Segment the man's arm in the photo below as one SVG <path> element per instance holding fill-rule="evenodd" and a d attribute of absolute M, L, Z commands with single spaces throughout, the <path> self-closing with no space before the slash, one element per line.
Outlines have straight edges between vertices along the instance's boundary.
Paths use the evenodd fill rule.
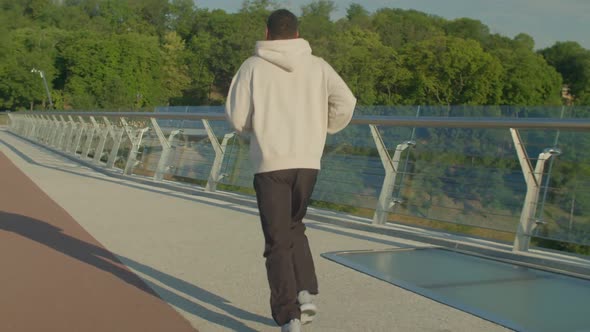
<path fill-rule="evenodd" d="M 328 134 L 334 134 L 345 128 L 349 123 L 352 118 L 356 103 L 356 99 L 344 81 L 328 63 L 327 68 L 329 114 L 328 115 Z"/>
<path fill-rule="evenodd" d="M 254 109 L 252 102 L 251 87 L 251 70 L 247 63 L 244 63 L 233 78 L 227 98 L 226 105 L 226 118 L 238 134 L 252 130 L 252 116 Z"/>

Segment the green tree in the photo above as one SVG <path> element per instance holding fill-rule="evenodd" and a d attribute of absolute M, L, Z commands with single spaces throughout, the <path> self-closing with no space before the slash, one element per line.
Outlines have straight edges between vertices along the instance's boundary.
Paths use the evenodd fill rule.
<path fill-rule="evenodd" d="M 124 107 L 131 108 L 160 105 L 166 102 L 166 93 L 162 86 L 162 62 L 158 39 L 152 36 L 145 36 L 134 33 L 119 35 L 107 35 L 85 31 L 73 35 L 59 47 L 60 51 L 59 60 L 64 80 L 64 90 L 66 102 L 71 108 L 113 108 Z"/>
<path fill-rule="evenodd" d="M 360 27 L 364 29 L 369 29 L 371 22 L 371 17 L 369 12 L 361 5 L 356 3 L 352 3 L 348 8 L 346 13 L 346 18 L 350 24 L 356 26 Z"/>
<path fill-rule="evenodd" d="M 161 37 L 163 37 L 168 29 L 168 23 L 170 11 L 170 0 L 127 0 L 130 2 L 130 6 L 133 13 L 139 16 L 138 22 L 142 23 L 142 27 L 146 25 L 154 27 L 157 34 Z M 134 30 L 137 32 L 142 32 L 138 30 Z"/>
<path fill-rule="evenodd" d="M 199 9 L 192 0 L 63 0 L 0 0 L 4 52 L 0 55 L 1 99 L 4 107 L 16 109 L 42 104 L 46 99 L 40 82 L 26 72 L 32 67 L 42 68 L 46 73 L 52 93 L 64 107 L 133 107 L 173 103 L 199 104 L 222 103 L 232 78 L 240 64 L 252 54 L 254 42 L 264 38 L 265 21 L 270 11 L 277 8 L 278 2 L 271 0 L 246 0 L 237 14 Z M 302 7 L 300 34 L 311 42 L 314 54 L 327 58 L 347 80 L 363 105 L 422 104 L 534 104 L 553 105 L 559 103 L 560 76 L 550 67 L 555 67 L 575 95 L 577 104 L 584 103 L 590 96 L 588 85 L 588 52 L 575 43 L 558 44 L 541 52 L 549 65 L 533 52 L 534 40 L 524 33 L 512 38 L 490 33 L 488 27 L 476 20 L 465 18 L 450 21 L 417 11 L 385 8 L 370 14 L 361 4 L 353 3 L 347 8 L 346 17 L 336 22 L 330 20 L 338 2 L 327 0 L 314 0 Z M 141 70 L 146 62 L 152 66 Z"/>
<path fill-rule="evenodd" d="M 205 31 L 201 31 L 191 39 L 189 47 L 190 52 L 188 64 L 190 76 L 192 80 L 189 87 L 185 92 L 183 100 L 189 105 L 201 105 L 208 104 L 210 91 L 215 78 L 209 62 L 213 55 L 212 51 L 214 40 L 210 33 Z"/>
<path fill-rule="evenodd" d="M 479 42 L 484 46 L 488 40 L 490 36 L 490 32 L 489 27 L 481 22 L 481 21 L 468 18 L 460 18 L 449 22 L 444 25 L 444 28 L 447 34 L 447 35 L 461 38 L 466 39 L 471 39 Z"/>
<path fill-rule="evenodd" d="M 378 77 L 382 76 L 379 59 L 386 51 L 380 41 L 377 34 L 355 27 L 351 29 L 338 34 L 332 37 L 332 46 L 329 51 L 333 56 L 329 58 L 332 65 L 343 77 L 359 100 L 359 103 L 365 105 L 371 105 L 375 103 L 377 99 L 376 83 Z"/>
<path fill-rule="evenodd" d="M 242 7 L 240 12 L 245 13 L 267 13 L 274 9 L 278 9 L 279 5 L 275 1 L 271 0 L 244 0 L 242 3 Z"/>
<path fill-rule="evenodd" d="M 205 103 L 210 103 L 213 99 L 219 102 L 224 98 L 229 88 L 233 76 L 243 61 L 252 54 L 254 45 L 250 44 L 248 48 L 242 47 L 243 39 L 240 32 L 242 22 L 236 20 L 234 15 L 229 14 L 221 10 L 215 10 L 211 12 L 199 12 L 199 18 L 203 20 L 191 40 L 192 64 L 191 71 L 200 92 L 197 94 L 206 93 Z M 265 34 L 263 29 L 260 33 Z"/>
<path fill-rule="evenodd" d="M 349 85 L 361 105 L 386 104 L 390 105 L 402 101 L 401 91 L 411 76 L 409 72 L 403 68 L 395 51 L 390 47 L 383 45 L 380 40 L 378 34 L 353 25 L 350 29 L 338 33 L 332 37 L 324 50 L 325 54 L 319 54 L 324 56 L 341 75 Z"/>
<path fill-rule="evenodd" d="M 377 32 L 385 45 L 398 49 L 409 43 L 424 41 L 435 37 L 444 35 L 444 31 L 442 27 L 444 19 L 433 16 L 413 10 L 406 10 L 385 8 L 379 10 L 373 15 L 372 26 L 373 31 Z"/>
<path fill-rule="evenodd" d="M 504 70 L 502 77 L 502 95 L 501 104 L 512 105 L 561 105 L 561 99 L 560 95 L 561 87 L 561 78 L 554 68 L 548 65 L 541 55 L 533 53 L 526 45 L 520 48 L 504 49 L 498 49 L 490 51 L 502 62 Z"/>
<path fill-rule="evenodd" d="M 316 0 L 309 4 L 302 7 L 302 14 L 300 18 L 300 35 L 310 41 L 315 48 L 315 49 L 320 50 L 322 46 L 330 42 L 330 38 L 337 32 L 336 27 L 331 20 L 331 14 L 337 9 L 333 1 L 323 0 Z"/>
<path fill-rule="evenodd" d="M 34 19 L 39 19 L 43 18 L 43 16 L 47 14 L 48 9 L 52 6 L 51 0 L 25 0 L 24 3 L 24 14 Z"/>
<path fill-rule="evenodd" d="M 590 105 L 590 50 L 585 49 L 575 42 L 559 42 L 552 46 L 539 52 L 547 61 L 551 65 L 555 67 L 562 76 L 564 82 L 570 89 L 571 94 L 575 96 L 575 101 L 577 104 Z"/>
<path fill-rule="evenodd" d="M 39 104 L 44 107 L 48 106 L 47 96 L 43 82 L 38 73 L 32 73 L 31 69 L 35 68 L 44 72 L 49 89 L 53 91 L 53 82 L 56 77 L 56 72 L 53 65 L 57 54 L 53 46 L 63 38 L 64 32 L 57 29 L 24 28 L 11 31 L 4 36 L 4 50 L 0 56 L 4 60 L 0 64 L 0 97 L 3 101 L 3 107 L 10 109 L 27 109 Z"/>
<path fill-rule="evenodd" d="M 177 33 L 182 39 L 186 41 L 190 40 L 197 15 L 197 9 L 193 0 L 171 0 L 169 10 L 168 24 L 169 29 Z"/>
<path fill-rule="evenodd" d="M 485 52 L 478 43 L 472 40 L 465 40 L 453 37 L 438 37 L 433 39 L 410 45 L 401 51 L 406 69 L 413 73 L 411 83 L 406 92 L 409 99 L 415 104 L 440 105 L 458 105 L 462 104 L 475 105 L 497 104 L 501 96 L 501 86 L 502 67 L 498 60 Z"/>
<path fill-rule="evenodd" d="M 168 32 L 164 38 L 164 44 L 162 47 L 162 87 L 164 91 L 164 97 L 168 99 L 172 98 L 179 99 L 183 94 L 183 90 L 187 89 L 191 81 L 188 71 L 188 66 L 186 65 L 187 55 L 185 51 L 185 42 L 174 32 Z"/>
<path fill-rule="evenodd" d="M 514 37 L 514 41 L 521 47 L 531 51 L 533 51 L 535 44 L 533 37 L 525 33 L 519 33 Z"/>

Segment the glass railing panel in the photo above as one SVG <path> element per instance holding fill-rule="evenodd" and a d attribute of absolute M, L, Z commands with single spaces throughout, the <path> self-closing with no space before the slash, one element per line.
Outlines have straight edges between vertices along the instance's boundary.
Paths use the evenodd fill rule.
<path fill-rule="evenodd" d="M 509 132 L 501 129 L 424 128 L 416 128 L 412 139 L 417 145 L 404 154 L 400 163 L 400 178 L 393 195 L 401 202 L 393 206 L 393 214 L 414 218 L 422 218 L 506 231 L 514 231 L 521 207 L 524 196 L 526 190 Z"/>
<path fill-rule="evenodd" d="M 590 167 L 588 163 L 590 159 L 590 133 L 584 132 L 560 132 L 556 145 L 562 153 L 547 163 L 540 193 L 539 206 L 536 217 L 542 222 L 535 231 L 535 236 L 556 240 L 581 244 L 590 244 Z"/>
<path fill-rule="evenodd" d="M 509 129 L 455 128 L 413 128 L 377 125 L 377 130 L 390 156 L 394 158 L 397 145 L 414 142 L 398 156 L 395 183 L 390 189 L 393 199 L 389 220 L 395 222 L 410 222 L 416 224 L 425 221 L 486 229 L 512 233 L 517 229 L 527 188 L 513 137 Z M 528 129 L 518 131 L 533 168 L 540 154 L 550 148 L 561 153 L 546 162 L 542 175 L 538 205 L 533 218 L 538 224 L 533 233 L 534 237 L 590 245 L 590 204 L 585 203 L 590 200 L 590 169 L 587 165 L 590 158 L 590 134 L 582 131 Z M 357 214 L 371 218 L 380 196 L 386 172 L 369 125 L 352 124 L 340 133 L 328 136 L 316 189 L 313 195 L 314 205 Z M 164 178 L 204 185 L 209 179 L 216 155 L 202 120 L 157 119 L 157 123 L 166 138 L 176 129 L 183 129 L 172 141 L 172 150 Z M 566 107 L 462 106 L 458 107 L 406 106 L 358 107 L 356 115 L 402 116 L 426 118 L 435 117 L 546 118 L 589 118 L 590 107 Z M 218 181 L 221 190 L 235 190 L 252 194 L 253 169 L 249 159 L 249 139 L 247 135 L 228 139 Z M 154 129 L 144 133 L 133 173 L 150 176 L 156 172 L 164 148 Z M 223 113 L 223 106 L 207 107 L 168 107 L 155 109 L 159 113 Z M 222 142 L 225 135 L 233 132 L 226 121 L 219 120 L 209 122 L 217 141 Z M 118 153 L 119 159 L 114 166 L 124 169 L 132 144 L 125 133 Z M 140 118 L 128 117 L 128 123 L 134 130 L 152 126 L 148 115 Z M 85 131 L 78 148 L 78 155 L 84 151 L 90 131 Z M 92 157 L 100 138 L 95 131 L 88 157 Z M 109 137 L 104 152 L 109 155 L 115 141 Z M 98 114 L 97 123 L 104 125 Z M 90 123 L 89 117 L 84 116 L 84 122 Z"/>
<path fill-rule="evenodd" d="M 144 134 L 137 158 L 138 164 L 134 167 L 133 172 L 134 174 L 152 177 L 155 173 L 157 168 L 158 163 L 162 153 L 162 148 L 160 144 L 159 139 L 152 129 Z"/>
<path fill-rule="evenodd" d="M 207 182 L 212 167 L 215 159 L 215 151 L 212 145 L 205 127 L 203 121 L 197 120 L 173 120 L 169 125 L 177 129 L 182 129 L 182 132 L 177 135 L 174 141 L 174 148 L 171 165 L 173 165 L 170 173 L 175 180 L 203 185 Z M 211 122 L 214 135 L 220 140 L 219 135 L 223 136 L 223 132 Z M 187 108 L 187 112 L 191 111 Z"/>
<path fill-rule="evenodd" d="M 253 185 L 252 183 L 254 170 L 249 158 L 249 137 L 244 137 L 234 136 L 228 143 L 226 150 L 226 155 L 222 165 L 221 173 L 223 176 L 220 182 L 222 184 L 242 188 L 242 191 L 253 192 Z"/>
<path fill-rule="evenodd" d="M 372 209 L 376 206 L 385 173 L 371 134 L 369 127 L 365 125 L 351 125 L 335 135 L 327 136 L 325 151 L 322 160 L 322 167 L 312 199 L 317 200 L 319 205 L 330 203 L 333 208 L 345 210 L 351 207 L 358 209 Z M 343 207 L 337 207 L 340 203 Z"/>
<path fill-rule="evenodd" d="M 154 152 L 152 151 L 158 148 L 154 141 L 153 133 L 149 130 L 144 131 L 140 138 L 139 132 L 147 128 L 151 128 L 151 124 L 149 118 L 145 117 L 135 117 L 131 118 L 126 118 L 127 125 L 127 129 L 130 130 L 132 137 L 130 138 L 126 131 L 123 135 L 122 142 L 118 154 L 118 159 L 115 165 L 116 168 L 120 168 L 124 170 L 127 166 L 129 157 L 134 147 L 132 139 L 134 140 L 139 139 L 139 144 L 135 158 L 132 164 L 134 166 L 130 169 L 134 174 L 146 176 L 153 176 L 153 170 L 151 167 Z M 122 127 L 121 118 L 117 118 L 112 121 L 120 123 Z"/>
<path fill-rule="evenodd" d="M 126 133 L 124 133 L 121 142 L 119 149 L 117 153 L 116 160 L 114 163 L 113 167 L 117 169 L 124 170 L 126 165 L 126 161 L 132 148 L 132 144 L 130 139 L 129 138 Z"/>

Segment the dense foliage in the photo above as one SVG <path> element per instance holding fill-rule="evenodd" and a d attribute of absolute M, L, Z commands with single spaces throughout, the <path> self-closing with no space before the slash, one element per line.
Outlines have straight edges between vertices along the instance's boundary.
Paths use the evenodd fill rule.
<path fill-rule="evenodd" d="M 31 72 L 32 68 L 43 69 L 57 109 L 117 108 L 130 109 L 163 105 L 204 105 L 222 103 L 235 69 L 252 53 L 254 42 L 264 37 L 265 19 L 270 11 L 279 5 L 269 0 L 244 0 L 241 11 L 234 13 L 200 8 L 191 0 L 0 0 L 0 108 L 13 110 L 46 107 L 47 97 L 39 75 Z M 386 8 L 370 13 L 358 4 L 350 5 L 344 18 L 334 21 L 329 18 L 335 9 L 335 1 L 317 0 L 302 7 L 301 35 L 310 41 L 315 53 L 329 61 L 346 79 L 362 105 L 560 105 L 562 84 L 569 85 L 576 104 L 590 103 L 590 52 L 574 42 L 565 42 L 537 52 L 532 38 L 524 33 L 511 38 L 491 33 L 489 28 L 477 20 L 465 18 L 450 21 L 417 11 Z"/>

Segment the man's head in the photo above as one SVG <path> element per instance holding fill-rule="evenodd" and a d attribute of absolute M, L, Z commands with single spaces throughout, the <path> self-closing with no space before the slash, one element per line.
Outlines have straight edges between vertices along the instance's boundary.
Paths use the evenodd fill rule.
<path fill-rule="evenodd" d="M 294 14 L 289 11 L 285 9 L 280 9 L 275 11 L 268 17 L 267 24 L 267 31 L 266 36 L 267 40 L 275 40 L 294 39 L 299 37 L 298 28 L 298 22 L 297 18 Z"/>

